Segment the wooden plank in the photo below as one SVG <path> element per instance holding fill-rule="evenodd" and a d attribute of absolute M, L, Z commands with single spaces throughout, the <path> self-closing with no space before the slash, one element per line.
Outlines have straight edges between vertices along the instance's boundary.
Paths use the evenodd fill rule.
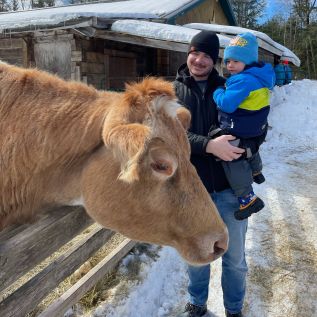
<path fill-rule="evenodd" d="M 54 31 L 52 35 L 50 35 L 41 33 L 40 35 L 35 36 L 35 39 L 36 43 L 45 43 L 58 42 L 67 41 L 65 42 L 70 42 L 73 40 L 74 36 L 73 34 L 53 34 L 55 33 Z"/>
<path fill-rule="evenodd" d="M 1 39 L 0 42 L 0 48 L 22 48 L 23 43 L 22 39 L 16 39 L 11 38 L 7 39 Z"/>
<path fill-rule="evenodd" d="M 95 74 L 104 74 L 105 70 L 105 66 L 104 63 L 95 63 L 91 62 L 85 63 L 87 62 L 82 62 L 81 65 L 81 69 L 82 73 Z"/>
<path fill-rule="evenodd" d="M 71 80 L 80 81 L 81 81 L 81 71 L 80 66 L 75 66 L 74 72 L 71 73 Z"/>
<path fill-rule="evenodd" d="M 34 277 L 0 303 L 1 317 L 13 317 L 24 316 L 33 309 L 37 305 L 61 282 L 70 275 L 97 251 L 115 232 L 98 227 L 84 239 L 71 248 L 68 252 L 57 259 Z"/>
<path fill-rule="evenodd" d="M 121 51 L 117 49 L 104 49 L 104 54 L 110 55 L 112 57 L 121 57 L 126 58 L 135 59 L 137 55 L 135 53 L 131 52 Z"/>
<path fill-rule="evenodd" d="M 1 48 L 0 50 L 0 54 L 1 58 L 5 59 L 8 58 L 21 58 L 23 54 L 23 52 L 22 48 Z"/>
<path fill-rule="evenodd" d="M 132 35 L 123 34 L 112 32 L 107 31 L 97 30 L 95 36 L 96 38 L 100 38 L 121 42 L 133 44 L 150 47 L 159 48 L 170 50 L 174 51 L 187 52 L 188 48 L 188 43 L 182 43 L 170 41 L 166 41 L 148 38 L 141 37 Z"/>
<path fill-rule="evenodd" d="M 71 51 L 71 61 L 74 62 L 78 62 L 82 61 L 82 51 Z"/>
<path fill-rule="evenodd" d="M 104 63 L 105 59 L 105 58 L 104 54 L 95 52 L 86 52 L 86 58 L 87 62 L 102 63 Z"/>
<path fill-rule="evenodd" d="M 70 207 L 65 207 L 51 211 L 40 219 L 38 222 L 26 226 L 25 229 L 12 236 L 5 235 L 1 236 L 0 245 L 0 291 L 3 290 L 59 248 L 87 227 L 93 222 L 88 216 L 82 207 L 74 206 Z"/>
<path fill-rule="evenodd" d="M 105 76 L 104 89 L 108 90 L 110 87 L 110 79 L 109 81 L 110 73 L 110 59 L 109 55 L 105 55 Z M 88 82 L 89 84 L 89 80 L 88 78 Z"/>
<path fill-rule="evenodd" d="M 81 297 L 99 281 L 104 275 L 113 270 L 119 261 L 135 246 L 136 242 L 128 239 L 125 239 L 122 243 L 99 263 L 74 285 L 67 291 L 58 299 L 49 306 L 45 311 L 41 313 L 38 317 L 58 317 L 62 316 L 65 311 L 74 304 L 79 301 Z"/>

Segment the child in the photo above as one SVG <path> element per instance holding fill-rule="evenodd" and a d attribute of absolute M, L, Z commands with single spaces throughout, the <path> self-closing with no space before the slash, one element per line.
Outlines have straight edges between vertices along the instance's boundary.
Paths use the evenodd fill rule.
<path fill-rule="evenodd" d="M 267 132 L 267 118 L 270 107 L 270 96 L 269 89 L 272 89 L 275 83 L 275 74 L 273 68 L 270 64 L 258 63 L 258 46 L 256 38 L 252 33 L 247 32 L 236 36 L 224 50 L 224 59 L 228 71 L 230 72 L 231 76 L 226 83 L 226 87 L 218 88 L 214 93 L 213 98 L 217 105 L 219 112 L 219 122 L 222 134 L 230 134 L 237 137 L 235 145 L 246 149 L 245 156 L 241 159 L 230 162 L 224 161 L 222 162 L 228 181 L 239 201 L 241 207 L 234 214 L 236 219 L 241 220 L 247 218 L 253 213 L 260 211 L 264 206 L 263 201 L 253 193 L 252 182 L 260 183 L 264 182 L 265 178 L 261 172 L 262 168 L 262 162 L 258 151 L 260 146 L 264 140 Z"/>

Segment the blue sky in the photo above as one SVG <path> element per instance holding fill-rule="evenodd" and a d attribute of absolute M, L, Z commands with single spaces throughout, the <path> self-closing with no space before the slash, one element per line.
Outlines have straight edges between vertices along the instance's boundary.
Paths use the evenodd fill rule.
<path fill-rule="evenodd" d="M 267 5 L 263 15 L 258 21 L 260 24 L 263 23 L 272 17 L 273 15 L 278 14 L 284 15 L 289 15 L 290 9 L 290 0 L 289 2 L 284 0 L 265 0 L 267 1 Z"/>

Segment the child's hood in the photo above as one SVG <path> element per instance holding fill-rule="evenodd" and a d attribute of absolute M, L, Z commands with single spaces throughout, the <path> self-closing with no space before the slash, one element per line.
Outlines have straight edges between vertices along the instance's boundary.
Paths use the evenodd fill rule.
<path fill-rule="evenodd" d="M 273 88 L 275 84 L 275 73 L 273 68 L 271 64 L 267 63 L 260 63 L 255 66 L 247 68 L 243 73 L 247 75 L 251 75 L 251 76 L 256 78 L 263 86 L 270 89 L 274 89 Z"/>

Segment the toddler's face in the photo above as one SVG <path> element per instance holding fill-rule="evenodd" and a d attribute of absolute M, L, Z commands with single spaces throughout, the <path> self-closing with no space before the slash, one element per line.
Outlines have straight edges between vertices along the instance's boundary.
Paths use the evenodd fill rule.
<path fill-rule="evenodd" d="M 230 59 L 228 59 L 226 65 L 227 69 L 230 73 L 231 74 L 235 74 L 239 73 L 244 70 L 245 66 L 246 65 L 242 62 Z"/>

